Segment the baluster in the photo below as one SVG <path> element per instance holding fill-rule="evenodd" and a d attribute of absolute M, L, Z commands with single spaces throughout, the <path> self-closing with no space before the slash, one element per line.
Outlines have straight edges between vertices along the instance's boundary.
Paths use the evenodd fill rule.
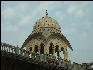
<path fill-rule="evenodd" d="M 17 50 L 15 46 L 14 49 L 15 54 L 17 54 Z"/>
<path fill-rule="evenodd" d="M 6 50 L 8 53 L 8 48 Z"/>
<path fill-rule="evenodd" d="M 39 53 L 36 53 L 36 60 L 40 60 L 40 58 Z"/>
<path fill-rule="evenodd" d="M 31 52 L 29 55 L 29 58 L 31 58 Z"/>
<path fill-rule="evenodd" d="M 19 49 L 19 56 L 20 54 L 20 47 Z"/>
<path fill-rule="evenodd" d="M 20 49 L 17 44 L 17 54 L 19 54 L 19 51 Z"/>
<path fill-rule="evenodd" d="M 30 57 L 35 58 L 35 54 L 36 53 L 32 52 L 32 56 Z"/>
<path fill-rule="evenodd" d="M 5 51 L 7 51 L 7 44 L 5 44 Z"/>
<path fill-rule="evenodd" d="M 25 56 L 25 50 L 23 48 L 23 56 Z"/>
<path fill-rule="evenodd" d="M 14 45 L 12 48 L 12 53 L 14 53 Z"/>
<path fill-rule="evenodd" d="M 19 49 L 18 44 L 16 48 L 15 46 L 14 52 L 15 50 L 15 54 L 19 54 Z"/>
<path fill-rule="evenodd" d="M 8 53 L 7 47 L 7 43 L 5 46 L 5 49 Z"/>
<path fill-rule="evenodd" d="M 23 49 L 21 47 L 20 51 L 20 55 L 24 56 L 23 55 Z"/>
<path fill-rule="evenodd" d="M 44 54 L 44 60 L 46 63 L 47 55 L 47 54 Z"/>
<path fill-rule="evenodd" d="M 25 56 L 28 57 L 29 57 L 29 51 L 25 51 Z"/>
<path fill-rule="evenodd" d="M 30 58 L 32 58 L 32 53 L 34 52 L 30 51 Z"/>
<path fill-rule="evenodd" d="M 13 47 L 11 49 L 13 54 Z"/>
<path fill-rule="evenodd" d="M 10 51 L 11 45 L 9 45 L 9 53 Z"/>
<path fill-rule="evenodd" d="M 5 42 L 4 44 L 4 52 L 5 50 Z"/>
<path fill-rule="evenodd" d="M 44 55 L 42 54 L 40 54 L 40 61 L 43 61 L 44 57 Z"/>
<path fill-rule="evenodd" d="M 8 53 L 8 44 L 6 44 L 6 50 Z"/>
<path fill-rule="evenodd" d="M 3 51 L 3 42 L 1 45 Z"/>

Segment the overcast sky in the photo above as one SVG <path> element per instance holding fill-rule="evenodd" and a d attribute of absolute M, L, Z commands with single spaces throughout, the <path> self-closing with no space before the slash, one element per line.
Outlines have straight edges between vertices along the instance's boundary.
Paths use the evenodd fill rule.
<path fill-rule="evenodd" d="M 12 1 L 14 2 L 8 1 L 2 1 L 1 4 L 1 41 L 7 43 L 8 43 L 15 46 L 18 45 L 21 47 L 26 38 L 27 38 L 32 31 L 34 25 L 36 21 L 44 16 L 45 16 L 45 12 L 46 8 L 48 11 L 48 15 L 53 18 L 56 19 L 61 27 L 62 34 L 64 34 L 71 44 L 74 50 L 75 51 L 71 51 L 68 47 L 69 60 L 71 60 L 73 62 L 83 63 L 86 62 L 93 62 L 93 2 L 85 1 L 87 2 L 81 2 L 83 1 L 77 2 L 78 1 L 73 2 L 65 1 L 67 2 L 53 1 L 43 1 L 45 2 L 39 1 Z M 63 57 L 63 54 L 62 55 Z"/>

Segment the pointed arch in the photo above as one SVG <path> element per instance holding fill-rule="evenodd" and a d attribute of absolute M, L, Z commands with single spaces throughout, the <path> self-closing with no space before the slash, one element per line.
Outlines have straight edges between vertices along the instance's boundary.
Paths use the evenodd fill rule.
<path fill-rule="evenodd" d="M 29 50 L 32 51 L 32 47 L 30 47 Z"/>
<path fill-rule="evenodd" d="M 42 43 L 39 45 L 41 46 L 40 50 L 40 54 L 44 54 L 44 44 Z"/>
<path fill-rule="evenodd" d="M 49 54 L 53 54 L 53 43 L 50 43 L 49 52 Z"/>
<path fill-rule="evenodd" d="M 57 56 L 59 56 L 59 46 L 57 44 L 55 47 L 55 52 L 57 52 Z"/>
<path fill-rule="evenodd" d="M 65 48 L 61 47 L 61 51 L 64 51 L 64 49 Z"/>
<path fill-rule="evenodd" d="M 38 51 L 38 47 L 39 46 L 35 45 L 35 49 L 34 50 L 36 54 Z"/>

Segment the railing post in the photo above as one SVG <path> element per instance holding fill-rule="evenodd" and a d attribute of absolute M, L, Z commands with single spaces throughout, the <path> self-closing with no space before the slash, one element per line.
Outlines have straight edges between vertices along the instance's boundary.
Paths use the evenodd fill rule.
<path fill-rule="evenodd" d="M 30 51 L 30 58 L 32 58 L 32 53 L 34 52 Z"/>
<path fill-rule="evenodd" d="M 10 51 L 11 45 L 9 45 L 9 53 Z"/>
<path fill-rule="evenodd" d="M 24 49 L 20 48 L 20 55 L 23 55 L 23 50 Z"/>
<path fill-rule="evenodd" d="M 1 47 L 3 51 L 3 43 L 1 43 Z"/>
<path fill-rule="evenodd" d="M 25 56 L 25 52 L 26 52 L 23 48 L 23 56 Z"/>
<path fill-rule="evenodd" d="M 36 53 L 36 60 L 40 60 L 40 56 L 39 53 Z"/>
<path fill-rule="evenodd" d="M 5 43 L 3 44 L 4 50 L 5 52 Z"/>
<path fill-rule="evenodd" d="M 40 61 L 44 61 L 44 54 L 40 54 Z"/>
<path fill-rule="evenodd" d="M 8 48 L 6 50 L 8 53 Z"/>
<path fill-rule="evenodd" d="M 19 54 L 19 48 L 17 44 L 17 47 L 14 48 L 15 54 Z"/>
<path fill-rule="evenodd" d="M 11 49 L 13 54 L 13 47 Z"/>
<path fill-rule="evenodd" d="M 8 48 L 9 44 L 6 44 L 6 50 L 8 53 Z"/>
<path fill-rule="evenodd" d="M 25 51 L 25 57 L 29 57 L 29 51 Z"/>
<path fill-rule="evenodd" d="M 32 56 L 30 57 L 35 58 L 35 54 L 36 53 L 32 52 Z"/>
<path fill-rule="evenodd" d="M 47 59 L 47 54 L 44 54 L 44 60 L 46 63 Z"/>

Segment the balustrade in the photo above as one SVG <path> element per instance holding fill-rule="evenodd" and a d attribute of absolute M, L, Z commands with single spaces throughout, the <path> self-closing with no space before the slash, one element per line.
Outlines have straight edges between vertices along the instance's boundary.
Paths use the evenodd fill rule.
<path fill-rule="evenodd" d="M 31 51 L 29 52 L 23 49 L 24 48 L 19 48 L 17 45 L 17 47 L 4 43 L 1 42 L 1 50 L 4 51 L 17 54 L 25 57 L 32 58 L 32 61 L 34 59 L 35 60 L 39 62 L 39 61 L 49 63 L 47 64 L 52 64 L 57 66 L 60 67 L 65 68 L 65 70 L 68 66 L 68 70 L 78 70 L 76 69 L 81 70 L 81 69 L 84 70 L 87 68 L 89 69 L 91 67 L 86 64 L 82 64 L 82 65 L 76 63 L 70 64 L 69 65 L 66 61 L 62 60 L 56 60 L 56 57 L 54 61 L 54 57 L 52 55 L 46 54 L 40 54 L 40 55 L 37 53 Z M 29 61 L 31 61 L 30 59 Z"/>

